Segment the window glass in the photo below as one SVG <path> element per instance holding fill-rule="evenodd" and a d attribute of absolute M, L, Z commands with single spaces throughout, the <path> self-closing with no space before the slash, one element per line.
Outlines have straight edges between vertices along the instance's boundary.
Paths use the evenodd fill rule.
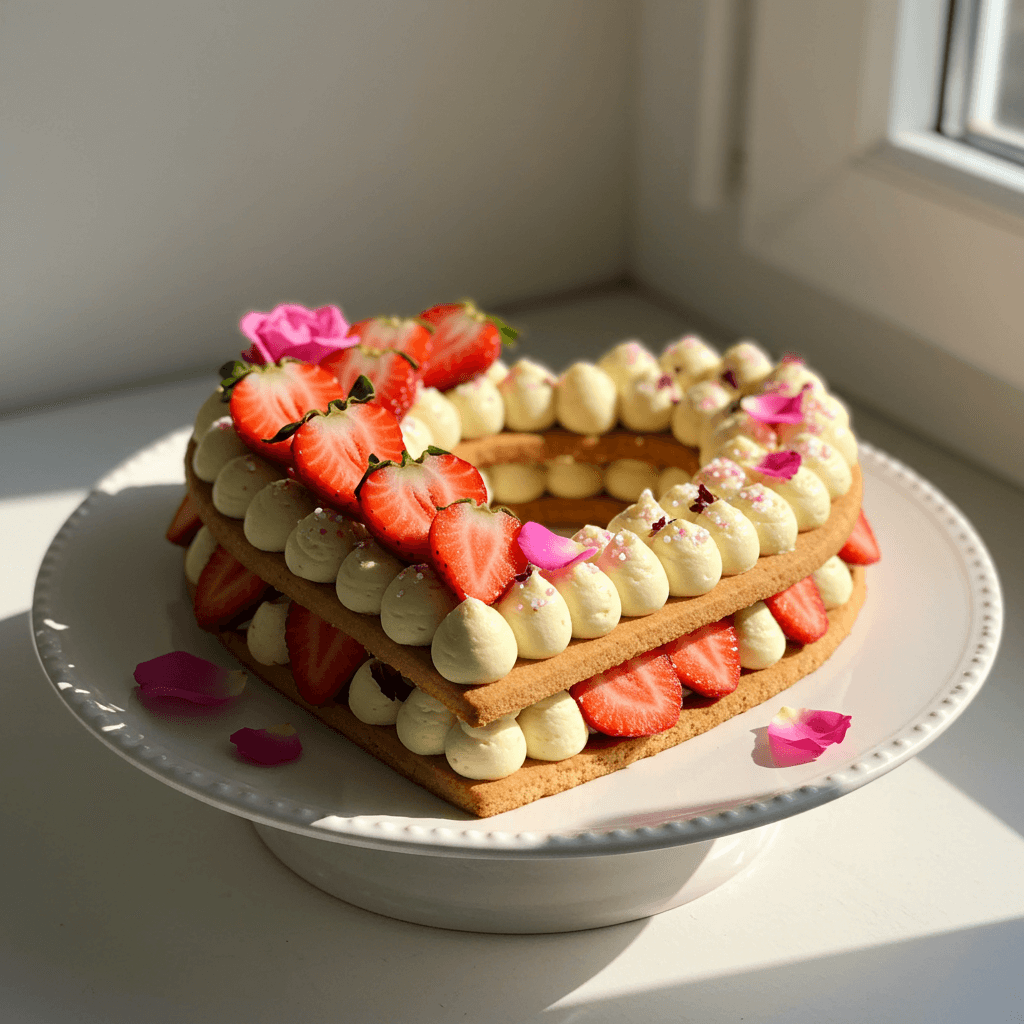
<path fill-rule="evenodd" d="M 996 107 L 997 121 L 1020 132 L 1024 132 L 1024 0 L 1012 0 L 1006 13 L 998 99 Z"/>

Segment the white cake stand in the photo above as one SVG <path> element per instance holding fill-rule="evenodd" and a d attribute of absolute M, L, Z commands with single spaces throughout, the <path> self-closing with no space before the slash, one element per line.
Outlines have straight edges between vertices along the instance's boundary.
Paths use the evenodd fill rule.
<path fill-rule="evenodd" d="M 866 509 L 883 549 L 883 562 L 868 569 L 869 598 L 852 633 L 826 665 L 777 697 L 692 740 L 612 775 L 490 819 L 474 819 L 409 783 L 255 680 L 231 707 L 170 718 L 151 714 L 136 698 L 132 673 L 136 663 L 181 648 L 227 665 L 231 659 L 215 640 L 196 628 L 183 583 L 180 552 L 162 537 L 182 493 L 182 458 L 190 431 L 183 430 L 142 451 L 103 479 L 58 533 L 43 561 L 35 591 L 31 625 L 40 662 L 64 704 L 92 734 L 135 766 L 184 793 L 252 821 L 259 836 L 284 864 L 319 888 L 358 906 L 399 919 L 470 931 L 535 932 L 578 930 L 642 918 L 693 900 L 743 871 L 771 842 L 780 821 L 857 789 L 916 754 L 948 727 L 977 693 L 994 660 L 1002 624 L 1000 588 L 989 556 L 966 519 L 934 488 L 888 456 L 862 445 Z M 847 739 L 810 765 L 776 769 L 765 755 L 764 729 L 782 704 L 838 710 L 853 716 Z M 262 768 L 238 761 L 227 737 L 237 728 L 286 722 L 299 729 L 304 755 L 290 765 Z"/>

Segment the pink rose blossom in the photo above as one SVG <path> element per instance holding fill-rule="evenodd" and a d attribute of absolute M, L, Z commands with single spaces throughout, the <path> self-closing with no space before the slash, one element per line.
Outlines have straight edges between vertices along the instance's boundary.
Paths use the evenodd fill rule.
<path fill-rule="evenodd" d="M 258 365 L 275 363 L 285 356 L 310 363 L 318 363 L 331 353 L 354 346 L 359 342 L 358 336 L 347 337 L 350 327 L 338 306 L 326 306 L 313 310 L 294 304 L 281 304 L 269 313 L 253 311 L 244 315 L 239 324 L 241 332 L 254 343 L 242 353 L 243 360 Z"/>

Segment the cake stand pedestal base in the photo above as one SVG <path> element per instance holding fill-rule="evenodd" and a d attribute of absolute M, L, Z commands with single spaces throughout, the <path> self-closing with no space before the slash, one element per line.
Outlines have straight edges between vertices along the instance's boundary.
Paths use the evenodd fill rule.
<path fill-rule="evenodd" d="M 353 905 L 395 919 L 447 929 L 504 934 L 566 932 L 606 926 L 649 917 L 694 900 L 739 874 L 775 839 L 778 823 L 721 838 L 657 850 L 632 853 L 530 857 L 519 854 L 509 858 L 385 851 L 318 839 L 255 823 L 256 834 L 283 864 L 314 886 Z"/>

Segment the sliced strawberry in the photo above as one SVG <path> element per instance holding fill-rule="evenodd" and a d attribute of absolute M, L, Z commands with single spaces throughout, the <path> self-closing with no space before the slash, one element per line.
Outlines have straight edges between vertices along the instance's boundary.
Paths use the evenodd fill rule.
<path fill-rule="evenodd" d="M 881 557 L 880 549 L 873 532 L 862 510 L 861 510 L 857 521 L 848 539 L 839 553 L 839 558 L 848 563 L 858 565 L 866 565 L 873 564 L 879 561 Z"/>
<path fill-rule="evenodd" d="M 738 638 L 730 618 L 706 625 L 657 649 L 669 657 L 683 686 L 702 696 L 713 698 L 719 698 L 733 692 L 738 686 L 741 671 Z"/>
<path fill-rule="evenodd" d="M 432 349 L 433 325 L 420 319 L 389 317 L 382 316 L 361 321 L 353 325 L 348 332 L 349 337 L 355 336 L 359 338 L 359 344 L 365 349 L 381 352 L 391 350 L 402 352 L 412 358 L 418 366 L 422 366 L 428 359 Z"/>
<path fill-rule="evenodd" d="M 300 696 L 311 705 L 319 706 L 332 701 L 349 682 L 357 669 L 367 657 L 365 649 L 356 641 L 295 602 L 291 602 L 286 619 L 285 635 L 293 677 Z"/>
<path fill-rule="evenodd" d="M 269 587 L 260 577 L 246 568 L 222 547 L 218 545 L 200 575 L 197 583 L 194 608 L 197 623 L 201 628 L 212 631 L 229 623 L 257 604 Z"/>
<path fill-rule="evenodd" d="M 226 383 L 231 389 L 230 410 L 236 431 L 245 443 L 259 455 L 287 465 L 291 457 L 290 442 L 284 440 L 268 444 L 265 440 L 274 438 L 284 426 L 300 421 L 310 410 L 326 408 L 331 399 L 343 398 L 347 392 L 330 372 L 316 365 L 283 359 L 279 364 L 260 366 L 236 363 Z"/>
<path fill-rule="evenodd" d="M 430 558 L 436 570 L 462 601 L 469 595 L 491 605 L 511 584 L 515 576 L 526 570 L 526 559 L 515 542 L 521 527 L 520 521 L 504 508 L 492 509 L 468 499 L 455 502 L 437 512 L 429 528 Z"/>
<path fill-rule="evenodd" d="M 359 519 L 361 514 L 355 491 L 370 463 L 372 454 L 380 461 L 400 460 L 405 448 L 398 420 L 389 410 L 372 402 L 373 389 L 363 377 L 353 388 L 348 399 L 330 402 L 326 413 L 314 412 L 308 415 L 292 434 L 292 457 L 298 478 L 325 502 L 349 517 Z"/>
<path fill-rule="evenodd" d="M 166 539 L 172 543 L 187 548 L 203 524 L 190 494 L 186 493 L 170 524 L 166 533 Z"/>
<path fill-rule="evenodd" d="M 590 727 L 605 735 L 623 737 L 649 736 L 667 730 L 677 723 L 682 703 L 682 688 L 675 669 L 667 656 L 656 651 L 650 651 L 572 686 L 569 691 L 578 704 L 584 719 Z"/>
<path fill-rule="evenodd" d="M 465 308 L 468 302 L 460 302 L 458 303 L 449 303 L 437 305 L 421 312 L 418 319 L 423 320 L 431 324 L 436 328 L 439 323 L 453 313 L 459 312 Z"/>
<path fill-rule="evenodd" d="M 356 490 L 363 521 L 381 544 L 404 560 L 415 563 L 430 560 L 429 529 L 439 509 L 466 498 L 485 504 L 487 500 L 486 486 L 478 470 L 468 462 L 431 446 L 416 460 L 410 459 L 405 451 L 400 462 L 386 462 L 369 470 Z"/>
<path fill-rule="evenodd" d="M 375 402 L 388 408 L 398 419 L 402 418 L 415 401 L 416 388 L 421 376 L 417 363 L 405 353 L 396 351 L 378 351 L 359 345 L 330 354 L 319 365 L 334 375 L 346 395 L 360 376 L 365 376 L 372 382 L 375 392 Z"/>
<path fill-rule="evenodd" d="M 827 632 L 829 624 L 823 601 L 812 577 L 807 577 L 783 591 L 765 599 L 765 603 L 787 638 L 803 645 L 819 639 Z"/>
<path fill-rule="evenodd" d="M 421 318 L 435 325 L 432 353 L 422 369 L 424 386 L 447 390 L 470 379 L 485 370 L 499 357 L 503 339 L 510 342 L 515 340 L 518 333 L 498 318 L 483 313 L 470 301 L 436 306 L 420 314 Z"/>

